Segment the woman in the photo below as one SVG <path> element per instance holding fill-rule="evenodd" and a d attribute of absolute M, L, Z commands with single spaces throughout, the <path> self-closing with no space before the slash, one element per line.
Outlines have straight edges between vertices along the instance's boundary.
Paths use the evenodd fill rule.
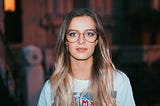
<path fill-rule="evenodd" d="M 84 8 L 79 8 L 81 9 L 76 9 L 69 13 L 66 17 L 60 29 L 60 32 L 57 41 L 55 59 L 55 66 L 54 64 L 55 69 L 49 80 L 45 84 L 41 92 L 38 104 L 38 106 L 94 106 L 135 106 L 133 97 L 132 90 L 129 79 L 125 74 L 120 71 L 116 70 L 111 60 L 103 27 L 100 20 L 94 12 L 88 9 Z"/>

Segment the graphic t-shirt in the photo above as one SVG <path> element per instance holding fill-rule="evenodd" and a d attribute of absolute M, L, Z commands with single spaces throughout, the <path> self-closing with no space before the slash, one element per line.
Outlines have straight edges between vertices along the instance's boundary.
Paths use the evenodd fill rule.
<path fill-rule="evenodd" d="M 114 75 L 114 97 L 112 98 L 115 98 L 117 106 L 135 106 L 135 104 L 133 96 L 132 90 L 129 79 L 128 78 L 123 72 L 115 72 Z M 83 80 L 73 79 L 74 95 L 75 98 L 78 106 L 94 106 L 93 101 L 91 99 L 90 95 L 88 93 L 82 94 L 85 89 L 89 86 L 90 82 L 90 80 Z M 47 80 L 44 85 L 39 98 L 38 105 L 39 106 L 52 106 L 52 105 L 54 102 L 53 98 L 51 94 L 51 85 L 49 80 Z M 84 96 L 81 96 L 82 95 Z"/>
<path fill-rule="evenodd" d="M 89 94 L 88 93 L 84 94 L 81 98 L 81 93 L 76 93 L 75 91 L 74 96 L 76 100 L 77 106 L 94 106 L 93 103 L 93 101 L 91 99 Z"/>
<path fill-rule="evenodd" d="M 90 82 L 89 80 L 83 80 L 73 79 L 74 94 L 74 96 L 76 100 L 78 106 L 93 106 L 93 101 L 92 101 L 90 96 L 89 93 L 87 93 L 83 94 L 83 92 L 88 86 Z"/>

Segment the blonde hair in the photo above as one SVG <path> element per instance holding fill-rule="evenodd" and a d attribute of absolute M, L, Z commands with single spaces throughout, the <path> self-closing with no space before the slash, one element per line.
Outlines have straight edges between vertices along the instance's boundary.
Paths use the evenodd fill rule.
<path fill-rule="evenodd" d="M 55 62 L 55 66 L 54 64 L 55 69 L 54 72 L 50 78 L 51 83 L 52 87 L 52 93 L 54 97 L 54 103 L 58 106 L 76 106 L 76 102 L 74 98 L 73 91 L 71 75 L 70 76 L 71 71 L 69 55 L 68 51 L 65 44 L 66 40 L 66 38 L 65 34 L 70 23 L 72 19 L 72 18 L 76 17 L 85 16 L 90 16 L 95 22 L 96 26 L 96 30 L 98 34 L 98 43 L 95 48 L 95 50 L 93 54 L 93 59 L 92 74 L 91 83 L 88 88 L 86 92 L 87 92 L 91 95 L 91 99 L 92 99 L 95 106 L 104 106 L 109 105 L 114 106 L 115 104 L 114 100 L 113 99 L 114 92 L 113 87 L 113 72 L 115 69 L 110 57 L 108 45 L 106 39 L 104 30 L 101 22 L 97 15 L 92 11 L 88 9 L 84 8 L 80 8 L 74 10 L 67 15 L 62 25 L 61 26 L 59 35 L 57 41 L 56 47 Z"/>

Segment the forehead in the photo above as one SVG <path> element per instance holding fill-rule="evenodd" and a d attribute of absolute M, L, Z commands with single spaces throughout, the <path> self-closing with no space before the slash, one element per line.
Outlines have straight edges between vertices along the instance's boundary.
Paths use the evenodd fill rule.
<path fill-rule="evenodd" d="M 80 16 L 78 17 L 74 17 L 71 21 L 69 25 L 68 29 L 84 30 L 89 29 L 95 29 L 96 27 L 95 23 L 92 17 L 88 16 Z"/>

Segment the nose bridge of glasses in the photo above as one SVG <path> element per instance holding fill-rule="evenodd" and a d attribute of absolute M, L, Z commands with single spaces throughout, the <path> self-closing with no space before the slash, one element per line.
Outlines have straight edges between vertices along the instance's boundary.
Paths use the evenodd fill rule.
<path fill-rule="evenodd" d="M 82 33 L 79 32 L 78 40 L 80 41 L 84 41 L 86 39 L 85 36 L 84 32 Z"/>

